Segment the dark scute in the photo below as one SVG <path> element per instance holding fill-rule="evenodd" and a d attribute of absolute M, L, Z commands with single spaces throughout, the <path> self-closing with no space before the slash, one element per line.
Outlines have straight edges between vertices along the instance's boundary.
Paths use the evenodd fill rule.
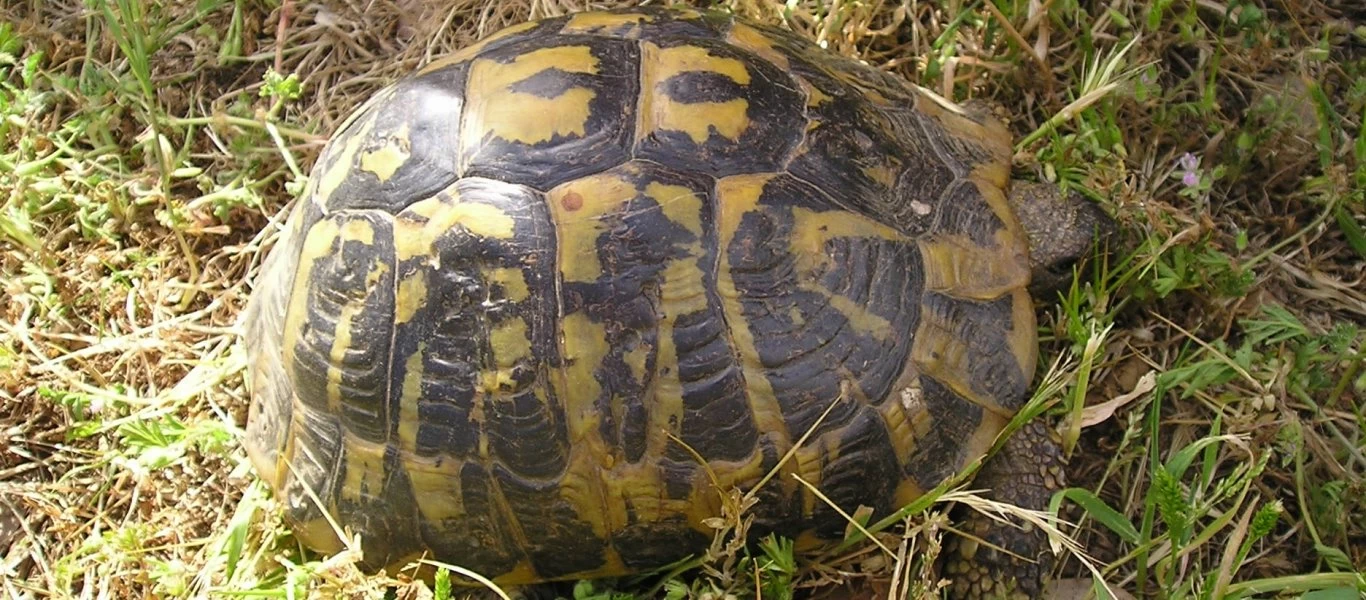
<path fill-rule="evenodd" d="M 681 439 L 709 461 L 731 461 L 745 459 L 752 454 L 759 433 L 753 419 L 748 402 L 745 383 L 733 351 L 724 334 L 724 323 L 719 316 L 720 310 L 707 310 L 680 316 L 675 324 L 674 337 L 679 359 L 679 375 L 683 388 L 683 414 Z"/>
<path fill-rule="evenodd" d="M 664 488 L 665 497 L 675 500 L 687 499 L 693 491 L 697 476 L 703 476 L 700 471 L 700 466 L 691 455 L 682 460 L 675 460 L 667 457 L 673 452 L 672 448 L 678 445 L 676 441 L 670 440 L 666 456 L 657 463 Z"/>
<path fill-rule="evenodd" d="M 645 443 L 646 423 L 639 420 L 649 414 L 644 401 L 654 370 L 647 369 L 640 380 L 626 361 L 626 355 L 643 345 L 647 350 L 646 366 L 656 366 L 658 347 L 659 288 L 664 265 L 681 252 L 673 242 L 680 241 L 686 232 L 667 221 L 657 209 L 642 209 L 634 204 L 629 223 L 621 221 L 619 216 L 607 217 L 617 222 L 598 239 L 598 253 L 604 272 L 596 282 L 569 282 L 564 284 L 564 314 L 583 312 L 592 321 L 603 325 L 609 350 L 595 370 L 593 375 L 600 385 L 600 396 L 594 400 L 595 409 L 602 418 L 601 431 L 608 444 L 623 450 L 634 449 L 638 461 Z"/>
<path fill-rule="evenodd" d="M 919 202 L 933 210 L 944 188 L 956 177 L 942 161 L 907 111 L 885 109 L 874 105 L 834 78 L 814 70 L 806 74 L 807 80 L 823 91 L 837 88 L 842 91 L 821 105 L 807 109 L 807 117 L 819 123 L 805 138 L 806 152 L 798 155 L 789 166 L 790 172 L 806 181 L 819 186 L 848 208 L 912 236 L 923 234 L 931 225 L 929 213 L 915 210 L 912 203 Z M 893 185 L 889 187 L 864 170 L 893 169 Z"/>
<path fill-rule="evenodd" d="M 805 123 L 803 119 L 793 117 L 802 113 L 803 100 L 795 82 L 777 67 L 739 48 L 705 39 L 661 37 L 653 41 L 662 47 L 681 45 L 704 47 L 712 56 L 740 60 L 750 72 L 750 84 L 742 86 L 734 85 L 713 87 L 698 96 L 699 100 L 724 101 L 738 96 L 748 102 L 747 115 L 751 123 L 735 141 L 713 132 L 707 140 L 698 145 L 688 134 L 680 131 L 664 130 L 646 133 L 636 144 L 635 153 L 637 157 L 718 177 L 742 173 L 774 172 L 780 170 L 800 141 Z M 715 82 L 717 78 L 691 73 L 684 73 L 659 83 L 661 88 L 641 92 L 668 97 L 675 88 L 681 93 L 702 89 L 706 82 Z M 723 97 L 725 93 L 733 90 L 737 96 Z"/>
<path fill-rule="evenodd" d="M 647 449 L 648 435 L 648 409 L 644 406 L 645 395 L 627 396 L 623 409 L 624 413 L 620 427 L 620 443 L 626 460 L 631 463 L 637 463 L 642 460 Z M 646 364 L 647 372 L 653 369 L 653 356 Z"/>
<path fill-rule="evenodd" d="M 488 266 L 520 268 L 527 286 L 528 296 L 522 303 L 508 300 L 502 286 L 485 283 L 487 293 L 482 303 L 495 323 L 512 316 L 527 319 L 533 356 L 537 365 L 559 365 L 557 337 L 559 312 L 556 296 L 558 274 L 557 255 L 557 233 L 543 196 L 532 189 L 494 180 L 466 178 L 456 184 L 462 201 L 488 204 L 496 207 L 513 218 L 514 226 L 512 239 L 506 240 L 481 240 L 475 253 L 481 264 Z M 553 390 L 548 385 L 545 392 L 551 395 L 553 405 Z"/>
<path fill-rule="evenodd" d="M 597 255 L 602 267 L 602 276 L 595 282 L 565 282 L 566 314 L 584 310 L 595 322 L 616 322 L 624 332 L 654 326 L 657 319 L 658 288 L 662 279 L 662 271 L 670 260 L 685 256 L 683 246 L 691 240 L 691 234 L 665 217 L 653 200 L 641 197 L 631 203 L 628 212 L 604 216 L 604 224 L 608 229 L 597 238 Z"/>
<path fill-rule="evenodd" d="M 477 448 L 480 435 L 478 425 L 470 417 L 473 399 L 473 390 L 461 378 L 451 377 L 453 385 L 445 386 L 430 382 L 424 386 L 424 397 L 433 399 L 421 401 L 418 406 L 418 416 L 419 424 L 416 436 L 416 452 L 419 456 L 430 457 L 442 454 L 457 457 L 469 457 Z"/>
<path fill-rule="evenodd" d="M 845 324 L 842 315 L 829 320 L 823 313 L 828 301 L 818 294 L 797 288 L 795 258 L 786 251 L 792 228 L 791 212 L 780 209 L 765 209 L 744 215 L 728 253 L 732 279 L 740 296 L 742 309 L 768 380 L 783 411 L 789 434 L 795 439 L 811 429 L 825 410 L 841 393 L 838 372 L 845 344 L 856 340 L 835 340 Z M 832 410 L 821 423 L 818 433 L 843 426 L 853 414 L 853 405 L 844 404 Z M 802 323 L 793 318 L 794 311 Z"/>
<path fill-rule="evenodd" d="M 331 367 L 339 369 L 343 427 L 365 440 L 379 443 L 385 440 L 386 425 L 383 411 L 388 392 L 389 333 L 393 325 L 394 306 L 392 256 L 393 248 L 391 221 L 387 216 L 373 212 L 346 211 L 328 216 L 341 226 L 350 221 L 364 221 L 374 230 L 373 244 L 342 240 L 340 236 L 334 241 L 331 253 L 316 260 L 307 276 L 309 284 L 302 330 L 295 348 L 294 375 L 297 393 L 304 404 L 321 410 L 328 406 L 328 372 Z M 340 329 L 349 326 L 349 342 L 343 352 L 340 364 L 334 364 L 332 354 Z M 346 324 L 342 323 L 346 305 L 362 301 L 366 304 Z M 371 285 L 370 278 L 378 265 L 386 266 L 378 281 Z"/>
<path fill-rule="evenodd" d="M 894 104 L 911 107 L 915 100 L 904 79 L 886 71 L 869 65 L 859 60 L 833 52 L 821 47 L 808 37 L 770 25 L 761 23 L 750 23 L 751 26 L 764 32 L 776 48 L 788 56 L 791 71 L 804 74 L 818 71 L 828 78 L 839 74 L 846 82 L 834 91 L 844 94 L 862 97 L 872 92 L 882 95 Z"/>
<path fill-rule="evenodd" d="M 571 504 L 561 496 L 557 480 L 543 481 L 525 479 L 500 465 L 495 465 L 493 469 L 497 483 L 527 540 L 527 551 L 538 575 L 549 578 L 557 578 L 599 567 L 605 562 L 606 541 L 595 535 L 590 524 L 580 519 Z"/>
<path fill-rule="evenodd" d="M 931 140 L 943 155 L 947 156 L 947 164 L 961 176 L 966 175 L 974 165 L 990 162 L 994 160 L 991 153 L 984 144 L 985 140 L 976 140 L 946 128 L 932 117 L 920 112 L 907 112 L 907 116 L 918 124 L 918 130 L 927 138 Z M 979 123 L 992 118 L 984 112 L 969 104 L 964 106 L 967 117 Z"/>
<path fill-rule="evenodd" d="M 322 518 L 323 514 L 311 494 L 328 504 L 335 499 L 342 476 L 340 462 L 343 430 L 336 416 L 311 410 L 302 410 L 294 413 L 296 419 L 303 419 L 302 423 L 293 427 L 294 435 L 294 450 L 288 468 L 284 470 L 285 482 L 280 492 L 289 520 L 300 523 Z"/>
<path fill-rule="evenodd" d="M 956 298 L 939 293 L 926 293 L 923 310 L 937 315 L 940 320 L 953 326 L 952 336 L 968 345 L 966 360 L 968 373 L 965 379 L 971 383 L 973 392 L 987 396 L 1011 411 L 1020 408 L 1028 398 L 1028 383 L 1017 358 L 1010 350 L 1010 334 L 1013 329 L 1013 296 L 1008 295 L 989 302 L 982 302 Z"/>
<path fill-rule="evenodd" d="M 330 165 L 340 158 L 340 139 L 359 133 L 360 127 L 371 114 L 374 118 L 374 126 L 354 157 L 346 177 L 327 201 L 328 210 L 372 208 L 395 212 L 415 200 L 428 197 L 457 180 L 456 156 L 452 149 L 458 147 L 460 119 L 468 63 L 459 63 L 435 71 L 403 80 L 395 84 L 391 98 L 368 109 L 348 127 L 334 135 L 334 148 L 322 162 Z M 381 148 L 405 125 L 408 129 L 408 159 L 386 180 L 382 181 L 374 174 L 361 169 L 361 158 L 365 153 Z"/>
<path fill-rule="evenodd" d="M 556 36 L 570 16 L 563 15 L 556 17 L 548 17 L 535 21 L 527 30 L 510 34 L 506 34 L 499 38 L 487 41 L 481 41 L 484 45 L 476 57 L 481 57 L 506 46 L 517 44 L 524 44 L 530 41 L 541 40 Z"/>
<path fill-rule="evenodd" d="M 799 194 L 812 192 L 807 188 L 768 185 L 761 199 L 761 208 L 745 215 L 728 249 L 727 264 L 741 299 L 742 309 L 768 379 L 781 406 L 790 436 L 798 437 L 810 431 L 825 410 L 843 394 L 841 383 L 847 379 L 863 391 L 870 403 L 881 403 L 906 363 L 911 338 L 919 319 L 917 302 L 923 286 L 919 255 L 913 245 L 894 241 L 856 238 L 831 240 L 824 249 L 829 261 L 824 269 L 802 276 L 788 250 L 794 224 L 791 205 L 800 203 Z M 887 332 L 859 331 L 831 301 L 832 294 L 842 294 L 855 306 L 886 318 L 891 328 Z M 845 426 L 855 415 L 858 404 L 840 403 L 821 422 L 817 434 Z M 803 276 L 816 285 L 816 289 L 803 289 Z"/>
<path fill-rule="evenodd" d="M 678 74 L 662 83 L 663 91 L 667 96 L 675 101 L 687 104 L 706 102 L 726 102 L 744 95 L 744 87 L 729 77 L 720 73 L 695 71 Z"/>
<path fill-rule="evenodd" d="M 558 403 L 543 373 L 559 360 L 554 336 L 557 327 L 554 295 L 555 237 L 541 195 L 522 186 L 481 179 L 461 179 L 454 188 L 462 202 L 493 205 L 513 219 L 514 228 L 511 240 L 483 238 L 459 226 L 441 235 L 434 244 L 439 260 L 421 256 L 403 262 L 398 269 L 400 278 L 425 271 L 427 295 L 410 320 L 398 325 L 395 337 L 395 358 L 390 382 L 394 390 L 402 390 L 407 373 L 407 357 L 421 350 L 422 374 L 417 437 L 417 453 L 426 457 L 441 453 L 464 458 L 476 450 L 483 429 L 493 426 L 489 421 L 481 425 L 470 417 L 482 372 L 495 366 L 488 338 L 494 327 L 508 319 L 523 318 L 528 324 L 533 358 L 527 364 L 514 366 L 514 387 L 488 402 L 509 399 L 514 395 L 539 389 L 551 407 Z M 494 268 L 518 268 L 526 279 L 528 298 L 519 302 L 509 299 L 504 288 L 485 279 L 485 271 Z M 391 414 L 399 414 L 400 393 L 391 396 Z M 554 426 L 544 432 L 559 432 L 555 447 L 565 444 L 563 430 Z M 398 420 L 393 418 L 391 436 L 397 437 Z M 400 218 L 422 219 L 406 212 Z"/>
<path fill-rule="evenodd" d="M 637 462 L 643 457 L 647 441 L 648 411 L 645 405 L 648 399 L 648 389 L 657 361 L 657 331 L 651 328 L 654 323 L 628 317 L 624 320 L 607 323 L 607 338 L 612 351 L 603 360 L 595 374 L 604 392 L 594 403 L 601 420 L 599 428 L 604 441 L 609 447 L 620 448 L 628 462 Z M 642 347 L 646 349 L 644 380 L 638 380 L 633 370 L 625 361 L 625 356 Z M 642 304 L 653 310 L 651 301 L 642 296 Z M 643 316 L 643 312 L 632 316 Z"/>
<path fill-rule="evenodd" d="M 611 543 L 629 569 L 651 570 L 703 552 L 710 542 L 710 538 L 690 527 L 681 516 L 653 522 L 636 522 L 628 525 L 612 536 Z"/>
<path fill-rule="evenodd" d="M 483 291 L 472 277 L 457 268 L 429 272 L 429 300 L 414 319 L 399 325 L 394 346 L 403 354 L 396 354 L 394 368 L 394 390 L 401 391 L 408 361 L 399 359 L 421 350 L 421 397 L 418 402 L 417 452 L 425 457 L 441 453 L 461 458 L 476 450 L 481 425 L 469 416 L 473 409 L 481 364 L 489 354 L 487 321 L 479 312 L 478 300 Z M 396 435 L 398 424 L 396 418 L 393 425 Z M 394 404 L 400 400 L 396 392 Z"/>
<path fill-rule="evenodd" d="M 1005 227 L 1004 223 L 987 202 L 978 189 L 971 181 L 964 180 L 955 183 L 947 192 L 936 210 L 937 216 L 933 229 L 936 233 L 966 236 L 976 244 L 988 247 L 997 247 L 996 233 Z"/>
<path fill-rule="evenodd" d="M 752 488 L 746 489 L 746 493 L 752 493 L 757 501 L 751 510 L 754 520 L 749 531 L 750 539 L 761 539 L 771 534 L 794 539 L 807 527 L 802 514 L 801 492 L 790 493 L 779 476 L 776 476 L 755 492 Z M 779 452 L 771 437 L 765 435 L 759 440 L 758 449 L 762 456 L 760 469 L 766 474 L 777 466 L 781 459 L 783 453 Z M 793 463 L 789 462 L 785 468 L 791 468 Z"/>
<path fill-rule="evenodd" d="M 548 68 L 520 81 L 513 83 L 508 89 L 518 92 L 549 99 L 556 98 L 575 88 L 592 88 L 602 76 L 583 73 L 565 71 L 558 68 Z"/>
<path fill-rule="evenodd" d="M 972 170 L 970 166 L 989 158 L 983 153 L 958 152 L 959 141 L 916 110 L 918 95 L 898 76 L 822 49 L 803 37 L 766 25 L 756 24 L 789 59 L 789 72 L 831 98 L 818 106 L 805 108 L 805 117 L 820 124 L 806 134 L 805 153 L 799 153 L 788 167 L 790 172 L 814 184 L 850 208 L 913 236 L 923 233 L 930 225 L 928 217 L 910 206 L 914 200 L 933 207 L 948 183 Z M 897 171 L 891 189 L 862 171 L 865 167 L 893 166 Z M 868 94 L 877 93 L 889 100 L 889 105 L 875 104 Z M 951 163 L 946 163 L 940 149 L 948 147 Z"/>
<path fill-rule="evenodd" d="M 521 477 L 539 479 L 550 479 L 560 474 L 564 469 L 569 454 L 565 421 L 560 408 L 542 402 L 533 392 L 528 391 L 509 398 L 498 398 L 485 401 L 485 406 L 490 449 L 504 467 Z"/>
<path fill-rule="evenodd" d="M 969 457 L 965 456 L 964 442 L 972 435 L 980 424 L 983 416 L 983 409 L 958 395 L 944 384 L 930 376 L 922 374 L 919 378 L 924 401 L 930 417 L 930 427 L 925 436 L 915 440 L 915 450 L 903 468 L 903 474 L 915 480 L 922 489 L 932 489 L 948 477 L 954 475 Z"/>
<path fill-rule="evenodd" d="M 302 323 L 290 375 L 295 384 L 295 391 L 299 400 L 304 406 L 317 410 L 328 410 L 327 385 L 327 373 L 330 362 L 330 352 L 331 341 L 335 339 L 335 329 L 326 319 L 318 318 L 316 325 L 311 317 Z"/>
<path fill-rule="evenodd" d="M 840 440 L 838 457 L 822 465 L 820 488 L 829 500 L 850 515 L 862 506 L 874 509 L 874 520 L 887 515 L 893 510 L 893 493 L 902 479 L 899 464 L 885 422 L 876 411 L 868 407 L 862 407 L 844 430 L 838 433 Z M 827 538 L 840 538 L 848 525 L 848 521 L 825 502 L 818 502 L 813 516 L 819 534 Z"/>
<path fill-rule="evenodd" d="M 466 165 L 464 176 L 497 179 L 545 190 L 567 181 L 625 162 L 634 132 L 634 109 L 638 93 L 639 79 L 636 75 L 639 62 L 639 47 L 631 41 L 592 36 L 557 36 L 552 39 L 528 39 L 483 52 L 480 58 L 509 63 L 527 52 L 556 45 L 567 46 L 585 45 L 599 62 L 597 74 L 575 74 L 571 77 L 556 77 L 556 73 L 569 75 L 557 69 L 548 69 L 512 87 L 529 86 L 539 95 L 570 87 L 584 87 L 594 91 L 584 135 L 556 136 L 547 141 L 531 144 L 488 136 L 477 144 L 473 153 L 462 158 L 462 164 Z M 521 118 L 538 121 L 544 117 L 539 114 L 524 114 Z"/>
<path fill-rule="evenodd" d="M 602 393 L 593 403 L 603 419 L 601 432 L 611 445 L 621 449 L 629 462 L 643 459 L 650 411 L 647 395 L 655 369 L 677 369 L 683 388 L 684 416 L 675 432 L 706 459 L 735 460 L 749 455 L 755 435 L 738 361 L 727 336 L 724 312 L 715 291 L 715 220 L 710 178 L 681 173 L 650 163 L 631 163 L 618 170 L 640 192 L 622 211 L 602 217 L 603 232 L 596 241 L 597 258 L 603 269 L 600 278 L 592 282 L 571 282 L 564 284 L 565 314 L 581 311 L 604 326 L 609 352 L 594 372 Z M 691 315 L 674 315 L 671 328 L 660 330 L 666 307 L 662 296 L 665 269 L 675 260 L 695 261 L 703 274 L 702 286 L 708 296 L 706 308 Z M 699 219 L 704 228 L 702 237 L 669 219 L 656 200 L 643 192 L 653 183 L 686 187 L 703 200 Z M 678 365 L 659 365 L 657 355 L 661 331 L 671 331 Z M 647 350 L 645 377 L 640 381 L 624 359 L 628 353 L 643 346 Z M 678 461 L 689 462 L 693 460 L 684 448 L 672 444 L 665 454 Z"/>
<path fill-rule="evenodd" d="M 978 156 L 971 164 L 945 158 L 941 145 L 932 144 L 924 132 L 926 117 L 920 112 L 909 107 L 887 109 L 886 114 L 905 168 L 898 174 L 892 200 L 886 208 L 889 221 L 902 230 L 919 232 L 929 217 L 912 205 L 912 199 L 930 205 L 932 211 L 944 205 L 943 193 L 956 178 L 968 176 L 976 164 L 989 160 L 990 156 Z"/>
<path fill-rule="evenodd" d="M 841 295 L 872 313 L 889 321 L 892 332 L 914 332 L 918 328 L 924 284 L 923 260 L 919 248 L 913 244 L 861 238 L 835 238 L 825 247 L 834 264 L 842 267 L 827 270 L 820 278 L 821 285 L 833 293 Z M 893 383 L 900 374 L 913 342 L 912 336 L 892 334 L 874 350 L 893 358 L 874 361 L 866 366 L 867 370 L 859 382 L 864 396 L 874 405 L 879 405 L 890 397 Z"/>
<path fill-rule="evenodd" d="M 671 38 L 716 39 L 722 38 L 729 25 L 729 17 L 716 11 L 703 11 L 699 17 L 691 18 L 661 7 L 642 6 L 620 9 L 608 10 L 616 13 L 647 14 L 653 16 L 653 20 L 639 25 L 638 38 L 644 40 L 655 40 Z"/>
<path fill-rule="evenodd" d="M 373 569 L 379 569 L 422 549 L 422 542 L 417 524 L 419 512 L 409 478 L 396 448 L 388 446 L 383 461 L 384 474 L 381 489 L 363 489 L 359 501 L 338 498 L 336 517 L 362 536 L 366 549 L 363 564 Z M 344 457 L 341 464 L 345 470 L 347 463 Z M 345 479 L 344 471 L 338 477 Z"/>
<path fill-rule="evenodd" d="M 512 570 L 525 555 L 512 544 L 513 529 L 503 518 L 494 493 L 492 479 L 484 465 L 471 462 L 463 464 L 460 475 L 461 498 L 451 500 L 460 503 L 465 512 L 463 516 L 436 522 L 421 520 L 422 538 L 438 557 L 446 557 L 459 564 L 475 570 L 488 577 L 495 577 Z"/>
<path fill-rule="evenodd" d="M 679 377 L 685 384 L 702 381 L 707 378 L 731 372 L 736 365 L 735 359 L 728 340 L 725 324 L 709 309 L 678 316 L 673 327 L 673 336 L 679 356 Z"/>

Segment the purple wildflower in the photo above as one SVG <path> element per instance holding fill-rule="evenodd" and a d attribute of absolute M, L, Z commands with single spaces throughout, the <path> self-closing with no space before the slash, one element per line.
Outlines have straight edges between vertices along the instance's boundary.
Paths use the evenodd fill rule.
<path fill-rule="evenodd" d="M 1194 171 L 1199 165 L 1199 159 L 1193 154 L 1189 152 L 1185 152 L 1179 160 L 1179 163 L 1182 168 L 1187 171 Z"/>
<path fill-rule="evenodd" d="M 1182 181 L 1185 186 L 1189 188 L 1195 187 L 1200 183 L 1200 178 L 1198 170 L 1200 159 L 1190 152 L 1185 152 L 1178 161 L 1179 166 L 1183 172 Z"/>

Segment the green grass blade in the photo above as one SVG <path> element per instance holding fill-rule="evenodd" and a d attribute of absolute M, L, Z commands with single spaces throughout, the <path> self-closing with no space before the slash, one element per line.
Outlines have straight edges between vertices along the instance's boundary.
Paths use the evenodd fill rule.
<path fill-rule="evenodd" d="M 1082 488 L 1067 488 L 1054 495 L 1051 501 L 1049 510 L 1056 514 L 1063 499 L 1070 500 L 1082 507 L 1088 515 L 1132 544 L 1138 544 L 1141 540 L 1140 533 L 1129 520 L 1089 490 Z"/>

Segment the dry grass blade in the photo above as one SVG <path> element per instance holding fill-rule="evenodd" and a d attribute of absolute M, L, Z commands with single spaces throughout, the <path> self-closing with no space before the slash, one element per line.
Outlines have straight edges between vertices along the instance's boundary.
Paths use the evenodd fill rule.
<path fill-rule="evenodd" d="M 894 558 L 896 554 L 871 533 L 863 524 L 856 520 L 842 508 L 832 501 L 817 487 L 794 473 L 792 477 L 804 486 L 816 497 L 834 510 L 851 526 L 860 532 L 864 537 L 872 542 L 888 556 Z"/>

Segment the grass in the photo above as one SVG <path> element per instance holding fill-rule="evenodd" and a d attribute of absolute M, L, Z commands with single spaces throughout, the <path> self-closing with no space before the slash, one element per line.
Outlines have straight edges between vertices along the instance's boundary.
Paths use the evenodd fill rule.
<path fill-rule="evenodd" d="M 1058 297 L 1041 299 L 1042 370 L 1031 410 L 1056 423 L 1069 449 L 1069 488 L 1055 499 L 1060 543 L 1073 538 L 1078 553 L 1063 552 L 1057 573 L 1076 589 L 1154 598 L 1356 598 L 1366 586 L 1366 371 L 1363 367 L 1366 261 L 1366 13 L 1347 0 L 1107 2 L 734 0 L 728 8 L 794 29 L 957 100 L 980 99 L 1001 107 L 1016 135 L 1017 175 L 1057 181 L 1100 202 L 1121 224 L 1120 244 Z M 252 473 L 239 442 L 246 412 L 235 321 L 282 209 L 296 197 L 327 135 L 369 92 L 435 57 L 526 16 L 562 12 L 579 3 L 436 0 L 374 5 L 256 1 L 25 0 L 0 7 L 0 263 L 6 300 L 0 326 L 0 596 L 18 598 L 433 596 L 424 584 L 356 571 L 354 551 L 319 557 L 295 548 L 274 501 Z M 575 599 L 836 596 L 840 593 L 925 597 L 941 585 L 929 565 L 949 528 L 948 500 L 1026 520 L 1043 517 L 985 503 L 968 490 L 949 485 L 891 519 L 872 524 L 856 512 L 849 543 L 824 555 L 796 557 L 785 539 L 748 540 L 744 497 L 735 497 L 709 554 L 663 575 L 567 587 Z M 457 575 L 446 574 L 432 586 L 441 598 Z"/>

